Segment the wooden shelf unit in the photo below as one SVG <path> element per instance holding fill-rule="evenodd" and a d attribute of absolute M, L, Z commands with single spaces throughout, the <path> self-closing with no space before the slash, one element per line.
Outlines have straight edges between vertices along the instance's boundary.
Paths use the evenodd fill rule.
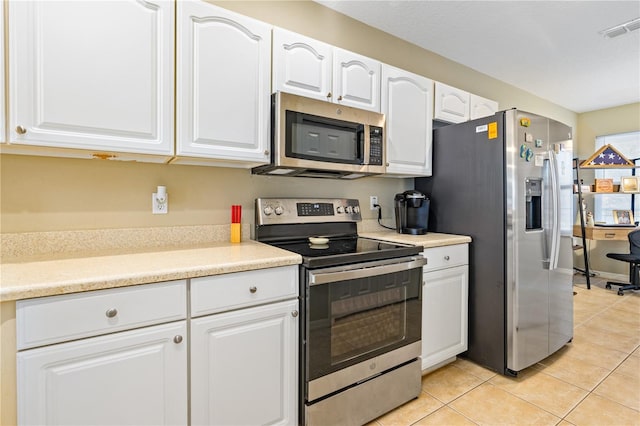
<path fill-rule="evenodd" d="M 584 261 L 584 272 L 586 279 L 587 289 L 590 289 L 590 275 L 589 256 L 587 248 L 586 240 L 627 240 L 627 234 L 634 228 L 598 227 L 587 227 L 582 206 L 584 198 L 580 176 L 580 170 L 607 169 L 632 169 L 632 175 L 636 176 L 636 169 L 640 169 L 638 165 L 631 166 L 609 165 L 581 167 L 581 161 L 574 157 L 573 164 L 576 178 L 574 183 L 577 184 L 577 190 L 574 194 L 578 196 L 577 204 L 580 221 L 580 225 L 574 225 L 573 236 L 581 236 Z M 632 206 L 634 201 L 635 193 L 609 192 L 590 192 L 584 194 L 599 195 L 603 194 L 610 195 L 615 194 L 632 195 Z M 640 158 L 629 160 L 636 164 Z"/>

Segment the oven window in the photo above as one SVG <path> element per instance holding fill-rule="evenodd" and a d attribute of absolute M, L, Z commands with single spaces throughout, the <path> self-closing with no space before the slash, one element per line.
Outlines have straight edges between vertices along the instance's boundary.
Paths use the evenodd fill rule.
<path fill-rule="evenodd" d="M 357 164 L 363 164 L 364 126 L 349 122 L 321 117 L 292 111 L 286 111 L 286 142 L 285 146 L 286 156 L 290 157 L 338 163 Z"/>
<path fill-rule="evenodd" d="M 420 340 L 421 330 L 421 300 L 422 268 L 407 271 L 312 286 L 308 288 L 307 303 L 307 342 L 305 351 L 307 359 L 308 379 L 311 380 Z"/>
<path fill-rule="evenodd" d="M 373 291 L 368 291 L 364 294 L 354 296 L 349 294 L 350 286 L 343 283 L 336 290 L 340 299 L 331 302 L 331 361 L 332 365 L 392 344 L 403 340 L 406 334 L 406 288 L 402 287 Z"/>

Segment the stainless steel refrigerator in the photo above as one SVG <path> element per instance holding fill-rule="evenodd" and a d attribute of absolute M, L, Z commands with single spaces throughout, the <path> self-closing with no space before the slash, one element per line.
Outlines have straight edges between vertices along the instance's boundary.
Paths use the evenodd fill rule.
<path fill-rule="evenodd" d="M 487 117 L 463 123 L 435 128 L 433 132 L 433 177 L 415 179 L 415 188 L 431 198 L 429 231 L 468 235 L 473 238 L 470 245 L 469 304 L 469 350 L 462 356 L 502 374 L 512 375 L 552 354 L 573 339 L 573 303 L 572 270 L 557 268 L 559 255 L 570 257 L 570 244 L 561 244 L 560 222 L 563 215 L 571 215 L 571 196 L 569 191 L 572 186 L 571 151 L 572 129 L 562 123 L 537 115 L 513 109 Z"/>

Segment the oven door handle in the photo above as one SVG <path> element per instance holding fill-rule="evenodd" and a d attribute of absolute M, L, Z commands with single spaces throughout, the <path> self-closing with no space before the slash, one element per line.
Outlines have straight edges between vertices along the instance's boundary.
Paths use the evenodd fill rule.
<path fill-rule="evenodd" d="M 377 266 L 367 267 L 365 266 L 355 269 L 332 272 L 309 272 L 309 286 L 336 282 L 369 277 L 374 276 L 405 271 L 422 267 L 427 264 L 427 258 L 419 257 L 408 261 Z"/>

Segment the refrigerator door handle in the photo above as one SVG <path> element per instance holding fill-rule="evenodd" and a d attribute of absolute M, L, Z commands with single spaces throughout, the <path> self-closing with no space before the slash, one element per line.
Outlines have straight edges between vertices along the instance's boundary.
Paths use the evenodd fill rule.
<path fill-rule="evenodd" d="M 557 268 L 558 265 L 560 246 L 560 192 L 558 174 L 558 165 L 557 158 L 554 151 L 550 149 L 549 154 L 549 164 L 551 184 L 550 183 L 551 193 L 552 211 L 551 209 L 552 231 L 549 270 L 553 270 Z"/>

